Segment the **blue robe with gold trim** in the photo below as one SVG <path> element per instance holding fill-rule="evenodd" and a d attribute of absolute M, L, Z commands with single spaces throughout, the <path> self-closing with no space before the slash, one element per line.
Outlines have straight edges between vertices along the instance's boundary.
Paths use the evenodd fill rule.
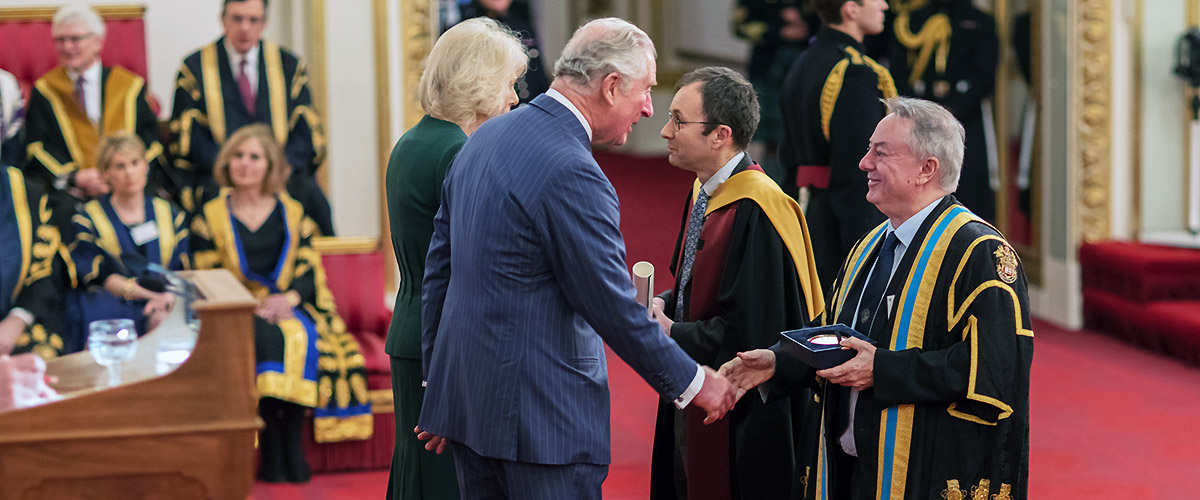
<path fill-rule="evenodd" d="M 47 198 L 37 187 L 28 185 L 22 173 L 16 168 L 0 168 L 0 317 L 7 316 L 14 307 L 24 308 L 34 315 L 35 323 L 26 328 L 14 342 L 14 353 L 33 352 L 46 359 L 67 353 L 66 348 L 71 339 L 64 337 L 64 331 L 62 292 L 74 276 Z"/>
<path fill-rule="evenodd" d="M 145 223 L 155 225 L 156 237 L 139 245 L 132 236 L 132 228 L 122 222 L 113 207 L 109 194 L 85 203 L 81 212 L 74 215 L 75 241 L 70 244 L 71 255 L 83 286 L 103 286 L 109 275 L 116 274 L 129 278 L 163 279 L 147 267 L 152 263 L 172 271 L 182 270 L 188 267 L 188 230 L 185 224 L 185 214 L 165 199 L 147 196 L 145 200 Z M 103 290 L 77 290 L 72 293 L 72 320 L 80 338 L 88 323 L 97 319 L 128 318 L 135 320 L 139 331 L 145 333 L 143 311 L 146 301 L 126 301 Z"/>
<path fill-rule="evenodd" d="M 229 206 L 229 190 L 223 190 L 218 196 L 204 205 L 202 212 L 193 217 L 191 229 L 192 262 L 196 269 L 228 268 L 258 300 L 294 289 L 303 299 L 294 309 L 294 318 L 270 323 L 256 316 L 255 325 L 258 391 L 260 397 L 271 397 L 315 409 L 314 429 L 317 442 L 370 438 L 373 424 L 366 382 L 365 362 L 354 339 L 337 313 L 333 297 L 326 284 L 325 272 L 319 255 L 310 244 L 317 231 L 314 221 L 307 217 L 300 204 L 285 194 L 279 194 L 279 206 L 285 226 L 281 232 L 286 235 L 273 276 L 263 276 L 251 270 Z"/>
<path fill-rule="evenodd" d="M 878 342 L 874 363 L 874 386 L 860 392 L 853 427 L 863 481 L 859 499 L 970 499 L 1009 500 L 1026 498 L 1028 477 L 1029 381 L 1033 344 L 1026 280 L 1015 251 L 996 230 L 960 205 L 952 196 L 946 196 L 929 215 L 906 251 L 886 291 L 888 321 L 876 323 L 869 335 Z M 886 222 L 858 240 L 829 294 L 823 323 L 849 323 L 857 296 L 861 291 L 883 236 Z M 830 458 L 842 429 L 832 429 L 839 404 L 836 387 L 821 381 L 824 387 L 821 447 L 807 474 L 808 498 L 828 499 L 833 462 Z"/>

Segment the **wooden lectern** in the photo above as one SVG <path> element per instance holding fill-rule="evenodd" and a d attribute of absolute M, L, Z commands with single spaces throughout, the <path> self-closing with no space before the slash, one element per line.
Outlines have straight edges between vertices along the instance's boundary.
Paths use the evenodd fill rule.
<path fill-rule="evenodd" d="M 121 385 L 107 388 L 107 373 L 84 351 L 47 362 L 47 373 L 60 378 L 54 386 L 64 399 L 28 409 L 0 413 L 0 499 L 24 500 L 107 499 L 245 499 L 253 486 L 255 433 L 263 425 L 257 416 L 252 315 L 256 302 L 227 270 L 181 273 L 199 288 L 200 298 L 193 304 L 201 327 L 190 359 L 173 371 L 159 377 L 156 366 L 157 345 L 164 339 L 196 335 L 186 323 L 179 300 L 170 320 L 140 340 L 136 357 L 123 365 Z"/>

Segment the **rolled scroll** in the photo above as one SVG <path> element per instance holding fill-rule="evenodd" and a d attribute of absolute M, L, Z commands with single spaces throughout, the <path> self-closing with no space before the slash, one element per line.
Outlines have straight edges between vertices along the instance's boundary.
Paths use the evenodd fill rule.
<path fill-rule="evenodd" d="M 653 316 L 651 311 L 652 301 L 654 297 L 654 267 L 651 263 L 644 261 L 638 261 L 632 268 L 632 279 L 636 292 L 636 300 L 647 308 L 649 314 Z"/>

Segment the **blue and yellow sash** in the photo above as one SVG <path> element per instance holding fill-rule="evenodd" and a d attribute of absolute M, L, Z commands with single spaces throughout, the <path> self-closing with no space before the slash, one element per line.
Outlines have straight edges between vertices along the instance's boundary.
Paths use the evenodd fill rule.
<path fill-rule="evenodd" d="M 966 208 L 956 205 L 942 213 L 936 220 L 920 247 L 901 292 L 889 348 L 894 351 L 923 347 L 926 322 L 938 276 L 947 249 L 956 232 L 967 223 L 979 219 Z M 908 404 L 889 407 L 881 412 L 879 451 L 878 455 L 877 500 L 904 499 L 906 485 L 915 411 L 915 405 Z"/>
<path fill-rule="evenodd" d="M 956 232 L 967 223 L 981 220 L 961 205 L 954 205 L 940 214 L 923 240 L 903 286 L 888 348 L 894 351 L 923 347 L 926 320 L 940 269 L 948 247 Z M 903 499 L 905 492 L 915 409 L 915 405 L 895 405 L 881 411 L 876 498 L 880 500 Z M 835 298 L 835 311 L 840 314 L 846 295 L 886 230 L 886 221 L 870 232 L 851 253 L 840 289 Z M 820 444 L 816 475 L 815 497 L 824 500 L 828 499 L 828 462 L 824 414 L 821 423 Z"/>

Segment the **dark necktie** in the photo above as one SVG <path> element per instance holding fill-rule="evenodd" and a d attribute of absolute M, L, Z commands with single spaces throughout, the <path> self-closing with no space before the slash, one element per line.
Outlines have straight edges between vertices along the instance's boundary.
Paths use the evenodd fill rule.
<path fill-rule="evenodd" d="M 873 269 L 867 283 L 864 287 L 858 306 L 856 326 L 855 330 L 869 336 L 873 325 L 873 319 L 880 313 L 880 306 L 890 278 L 893 266 L 895 249 L 899 242 L 894 231 L 890 231 L 882 244 Z"/>
<path fill-rule="evenodd" d="M 704 222 L 709 196 L 702 187 L 695 202 L 689 217 L 682 264 L 679 275 L 680 284 L 677 289 L 674 321 L 682 321 L 684 311 L 683 302 L 686 287 L 689 282 L 700 235 Z"/>
<path fill-rule="evenodd" d="M 247 62 L 244 56 L 239 63 L 239 73 L 236 79 L 241 98 L 245 108 L 250 116 L 254 116 L 256 107 L 256 95 L 250 83 L 247 73 Z"/>
<path fill-rule="evenodd" d="M 82 74 L 76 79 L 74 91 L 77 103 L 85 116 L 88 116 L 85 91 L 85 79 Z"/>

